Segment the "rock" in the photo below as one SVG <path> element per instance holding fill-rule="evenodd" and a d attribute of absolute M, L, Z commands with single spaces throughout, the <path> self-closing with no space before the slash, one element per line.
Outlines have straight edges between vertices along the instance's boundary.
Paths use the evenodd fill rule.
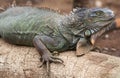
<path fill-rule="evenodd" d="M 51 71 L 50 69 L 51 78 L 120 78 L 120 58 L 104 54 L 92 52 L 89 52 L 83 56 L 79 57 L 76 57 L 75 55 L 75 51 L 69 51 L 61 53 L 58 57 L 64 60 L 64 62 L 65 66 L 61 64 L 57 64 L 51 63 Z M 1 43 L 0 50 L 0 78 L 46 78 L 46 66 L 39 68 L 39 66 L 41 63 L 39 60 L 40 56 L 36 49 L 32 47 L 18 46 L 12 45 L 7 43 L 0 39 L 0 45 Z"/>

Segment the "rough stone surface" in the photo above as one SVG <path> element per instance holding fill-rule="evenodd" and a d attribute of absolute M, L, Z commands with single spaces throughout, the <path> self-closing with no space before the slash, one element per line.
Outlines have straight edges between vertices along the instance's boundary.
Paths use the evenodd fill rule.
<path fill-rule="evenodd" d="M 68 51 L 62 53 L 57 57 L 59 57 L 64 60 L 64 62 L 65 66 L 60 64 L 51 64 L 51 78 L 120 78 L 120 58 L 118 57 L 108 55 L 94 52 L 90 52 L 85 55 L 80 57 L 76 57 L 74 51 Z M 0 78 L 46 78 L 46 67 L 44 66 L 41 68 L 39 68 L 39 66 L 41 63 L 39 60 L 39 55 L 35 48 L 31 47 L 19 46 L 12 45 L 7 43 L 1 39 L 0 40 Z"/>

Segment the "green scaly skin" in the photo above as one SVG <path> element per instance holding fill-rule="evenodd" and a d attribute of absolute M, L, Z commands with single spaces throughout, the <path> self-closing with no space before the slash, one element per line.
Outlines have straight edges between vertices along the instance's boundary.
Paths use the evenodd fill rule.
<path fill-rule="evenodd" d="M 75 48 L 78 41 L 80 40 L 81 44 L 83 39 L 83 41 L 87 41 L 86 44 L 90 41 L 93 45 L 94 43 L 92 41 L 96 40 L 100 35 L 107 31 L 111 30 L 116 27 L 112 24 L 114 24 L 114 15 L 112 10 L 105 8 L 94 8 L 90 9 L 84 8 L 77 8 L 72 11 L 69 15 L 62 15 L 54 11 L 53 11 L 46 9 L 41 9 L 29 7 L 13 7 L 15 8 L 11 8 L 0 14 L 0 34 L 3 39 L 10 43 L 20 45 L 35 46 L 39 52 L 42 58 L 42 62 L 47 64 L 48 67 L 50 61 L 51 62 L 62 62 L 62 60 L 53 56 L 52 56 L 50 52 L 57 51 L 65 51 L 69 49 L 73 49 Z M 99 32 L 100 30 L 100 34 Z"/>

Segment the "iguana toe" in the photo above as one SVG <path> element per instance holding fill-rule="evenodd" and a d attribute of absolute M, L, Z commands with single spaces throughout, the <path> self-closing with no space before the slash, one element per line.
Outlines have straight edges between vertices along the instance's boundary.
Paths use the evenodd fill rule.
<path fill-rule="evenodd" d="M 99 47 L 94 46 L 89 50 L 92 51 L 96 51 L 100 53 L 102 52 L 102 49 Z"/>
<path fill-rule="evenodd" d="M 59 63 L 65 65 L 63 63 L 65 62 L 61 59 L 57 57 L 50 55 L 46 55 L 46 57 L 43 56 L 41 59 L 42 64 L 40 66 L 41 68 L 44 64 L 46 66 L 47 70 L 48 77 L 50 74 L 50 63 Z"/>

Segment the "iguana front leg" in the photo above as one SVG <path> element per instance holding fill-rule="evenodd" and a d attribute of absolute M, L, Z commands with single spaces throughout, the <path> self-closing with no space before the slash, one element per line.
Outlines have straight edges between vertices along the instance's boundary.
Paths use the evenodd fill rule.
<path fill-rule="evenodd" d="M 62 62 L 64 61 L 59 58 L 53 56 L 43 43 L 39 35 L 35 36 L 35 38 L 33 39 L 33 43 L 36 48 L 41 56 L 42 60 L 40 61 L 42 61 L 42 65 L 45 63 L 47 66 L 47 72 L 49 75 L 50 68 L 50 64 L 51 62 L 60 63 L 64 63 Z M 45 39 L 45 42 L 47 40 L 52 43 L 52 40 L 50 39 Z"/>
<path fill-rule="evenodd" d="M 89 45 L 89 40 L 85 38 L 80 38 L 80 39 L 77 43 L 76 52 L 76 56 L 81 56 L 85 54 L 90 51 L 91 47 L 90 43 Z"/>

